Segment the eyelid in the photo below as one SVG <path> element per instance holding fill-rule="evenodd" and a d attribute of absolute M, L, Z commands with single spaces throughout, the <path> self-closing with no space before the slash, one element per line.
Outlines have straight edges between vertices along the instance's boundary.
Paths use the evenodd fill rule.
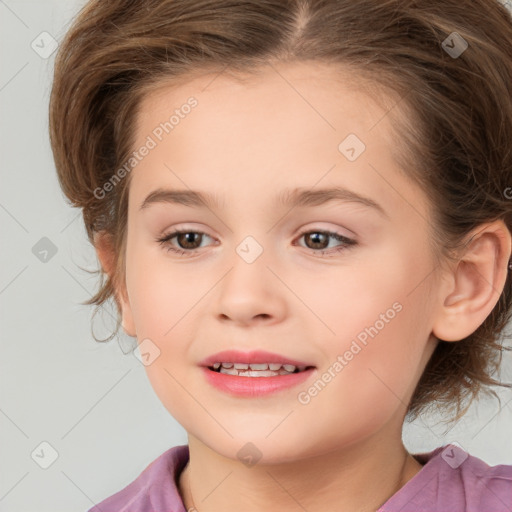
<path fill-rule="evenodd" d="M 300 240 L 305 235 L 311 233 L 321 233 L 327 235 L 330 239 L 335 239 L 343 245 L 337 246 L 333 248 L 327 249 L 316 250 L 308 248 L 304 248 L 316 253 L 322 253 L 326 252 L 328 253 L 340 251 L 350 248 L 352 246 L 359 245 L 358 241 L 353 237 L 349 237 L 343 234 L 333 230 L 327 229 L 306 228 L 293 238 L 294 240 Z M 294 243 L 291 245 L 299 245 L 298 243 Z"/>
<path fill-rule="evenodd" d="M 320 227 L 317 225 L 301 227 L 293 236 L 293 239 L 310 232 L 322 232 L 332 234 L 336 234 L 341 237 L 354 240 L 356 239 L 356 234 L 347 228 L 341 228 L 348 233 L 339 232 L 340 228 L 338 227 Z M 168 229 L 163 229 L 157 238 L 158 239 L 165 238 L 171 234 L 177 235 L 176 234 L 193 232 L 206 235 L 215 240 L 217 238 L 202 229 L 206 228 L 198 227 L 190 227 L 186 225 L 176 225 L 178 226 Z"/>
<path fill-rule="evenodd" d="M 294 237 L 294 238 L 305 233 L 314 232 L 325 232 L 338 235 L 348 239 L 356 239 L 357 236 L 355 232 L 352 231 L 347 228 L 339 226 L 335 226 L 330 223 L 330 225 L 325 227 L 319 225 L 319 223 L 313 223 L 315 222 L 307 224 L 305 227 L 301 227 L 297 234 Z"/>
<path fill-rule="evenodd" d="M 360 244 L 354 237 L 348 237 L 332 229 L 313 227 L 304 227 L 299 233 L 294 236 L 292 246 L 299 246 L 307 250 L 313 255 L 318 254 L 324 258 L 332 257 L 355 246 Z M 183 249 L 175 246 L 169 242 L 180 234 L 191 233 L 205 235 L 217 242 L 216 238 L 203 231 L 196 229 L 184 227 L 176 227 L 156 238 L 156 241 L 170 253 L 180 254 L 185 257 L 193 257 L 201 252 L 202 248 L 190 249 Z M 310 233 L 321 233 L 327 235 L 328 238 L 337 240 L 341 245 L 329 248 L 316 250 L 311 248 L 304 247 L 297 242 L 305 235 Z"/>

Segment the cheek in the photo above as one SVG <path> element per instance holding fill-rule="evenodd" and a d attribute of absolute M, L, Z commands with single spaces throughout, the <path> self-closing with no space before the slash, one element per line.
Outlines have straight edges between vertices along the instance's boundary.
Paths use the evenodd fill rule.
<path fill-rule="evenodd" d="M 159 355 L 145 369 L 154 390 L 168 409 L 179 412 L 181 407 L 189 408 L 190 402 L 183 399 L 183 389 L 178 382 L 183 383 L 187 376 L 183 374 L 183 363 L 191 364 L 188 350 L 191 340 L 197 339 L 196 330 L 198 326 L 195 320 L 204 304 L 205 296 L 218 280 L 218 273 L 212 269 L 203 269 L 200 273 L 187 270 L 185 265 L 179 265 L 168 261 L 164 253 L 141 247 L 134 241 L 132 251 L 127 259 L 127 284 L 132 314 L 136 329 L 139 343 L 148 338 L 157 347 L 154 352 Z"/>
<path fill-rule="evenodd" d="M 370 336 L 366 331 L 374 326 L 380 332 L 384 332 L 407 327 L 402 321 L 410 316 L 415 317 L 417 321 L 427 313 L 421 310 L 426 306 L 425 278 L 430 270 L 428 261 L 422 261 L 403 244 L 397 243 L 393 245 L 382 246 L 381 250 L 373 252 L 367 249 L 363 256 L 348 260 L 347 264 L 307 273 L 300 276 L 290 274 L 285 278 L 294 283 L 294 292 L 303 299 L 310 309 L 323 322 L 324 327 L 316 320 L 324 339 L 333 341 L 328 343 L 333 350 L 340 350 L 347 341 L 360 335 L 363 341 Z M 395 341 L 405 340 L 397 331 Z"/>
<path fill-rule="evenodd" d="M 360 422 L 359 428 L 371 428 L 372 424 L 380 424 L 398 410 L 405 413 L 405 407 L 422 372 L 425 361 L 426 342 L 430 333 L 428 326 L 427 281 L 421 278 L 429 272 L 419 267 L 418 262 L 404 251 L 377 258 L 377 264 L 357 266 L 340 270 L 344 275 L 318 286 L 318 293 L 309 295 L 311 302 L 334 334 L 326 333 L 323 337 L 322 350 L 326 357 L 323 369 L 328 384 L 318 384 L 319 391 L 311 390 L 318 395 L 311 398 L 310 407 L 319 409 L 312 415 L 329 413 L 342 422 L 350 410 L 351 421 Z M 382 263 L 387 259 L 394 261 L 393 271 L 386 272 L 386 266 Z"/>
<path fill-rule="evenodd" d="M 337 343 L 329 342 L 328 349 L 330 357 L 325 366 L 320 369 L 316 380 L 312 382 L 310 387 L 296 390 L 301 393 L 293 420 L 296 429 L 302 432 L 301 425 L 308 424 L 308 433 L 322 444 L 314 449 L 326 449 L 334 443 L 348 444 L 375 433 L 385 425 L 394 422 L 397 429 L 402 424 L 399 420 L 405 413 L 411 396 L 421 372 L 422 348 L 419 339 L 414 340 L 415 333 L 411 323 L 404 317 L 409 313 L 405 307 L 377 333 L 370 328 L 373 324 L 367 324 L 368 332 L 365 344 L 354 337 L 337 336 Z M 313 418 L 328 418 L 328 421 L 318 422 Z M 289 429 L 293 436 L 294 428 Z M 340 333 L 343 326 L 339 323 Z"/>
<path fill-rule="evenodd" d="M 218 278 L 215 272 L 205 270 L 200 272 L 191 272 L 186 264 L 180 265 L 167 259 L 164 249 L 140 249 L 134 248 L 127 262 L 127 284 L 132 312 L 139 336 L 149 337 L 153 336 L 157 339 L 165 340 L 171 337 L 174 331 L 187 323 L 186 315 L 198 305 Z"/>

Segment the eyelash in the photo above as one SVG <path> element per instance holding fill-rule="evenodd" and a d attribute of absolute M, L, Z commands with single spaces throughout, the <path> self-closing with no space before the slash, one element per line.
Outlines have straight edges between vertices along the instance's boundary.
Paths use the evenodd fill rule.
<path fill-rule="evenodd" d="M 318 250 L 307 248 L 305 248 L 314 253 L 321 253 L 322 257 L 325 253 L 332 255 L 348 249 L 353 246 L 357 245 L 356 241 L 348 238 L 335 232 L 324 230 L 308 230 L 300 233 L 297 238 L 300 239 L 306 234 L 317 233 L 323 234 L 335 239 L 340 242 L 343 242 L 343 245 L 330 250 Z M 166 234 L 155 240 L 159 243 L 169 252 L 173 252 L 186 257 L 191 256 L 197 253 L 200 249 L 185 250 L 175 247 L 170 244 L 170 240 L 180 234 L 191 233 L 209 236 L 205 233 L 191 230 L 175 230 L 168 234 Z"/>

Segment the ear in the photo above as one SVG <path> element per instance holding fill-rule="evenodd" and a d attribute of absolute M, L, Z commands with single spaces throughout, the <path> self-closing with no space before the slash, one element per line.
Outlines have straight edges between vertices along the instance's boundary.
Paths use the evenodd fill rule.
<path fill-rule="evenodd" d="M 439 307 L 433 326 L 433 333 L 438 339 L 446 341 L 458 341 L 472 334 L 484 321 L 497 303 L 502 292 L 506 281 L 511 250 L 511 235 L 503 221 L 499 220 L 481 225 L 469 234 L 469 243 L 462 256 L 449 273 L 445 286 L 441 287 Z"/>
<path fill-rule="evenodd" d="M 94 245 L 98 258 L 105 273 L 112 279 L 115 270 L 116 256 L 112 240 L 112 236 L 104 231 L 94 233 Z M 135 337 L 136 333 L 131 308 L 128 297 L 125 282 L 120 287 L 115 289 L 115 300 L 121 312 L 122 318 L 122 326 L 125 332 L 130 336 Z"/>

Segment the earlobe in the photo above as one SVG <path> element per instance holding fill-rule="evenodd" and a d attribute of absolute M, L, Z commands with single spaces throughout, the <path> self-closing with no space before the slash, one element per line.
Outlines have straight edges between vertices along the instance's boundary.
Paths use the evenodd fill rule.
<path fill-rule="evenodd" d="M 439 312 L 433 326 L 432 332 L 438 339 L 446 341 L 458 341 L 470 335 L 483 323 L 498 301 L 506 281 L 511 250 L 511 235 L 503 221 L 499 220 L 491 223 L 479 226 L 470 236 L 468 245 L 460 259 L 454 266 L 449 281 L 451 286 L 440 288 Z"/>
<path fill-rule="evenodd" d="M 114 273 L 116 258 L 111 235 L 106 232 L 96 232 L 94 235 L 94 244 L 97 256 L 104 271 L 111 279 Z M 115 300 L 121 312 L 122 320 L 122 329 L 130 336 L 135 337 L 136 333 L 131 308 L 125 287 L 115 290 Z"/>

